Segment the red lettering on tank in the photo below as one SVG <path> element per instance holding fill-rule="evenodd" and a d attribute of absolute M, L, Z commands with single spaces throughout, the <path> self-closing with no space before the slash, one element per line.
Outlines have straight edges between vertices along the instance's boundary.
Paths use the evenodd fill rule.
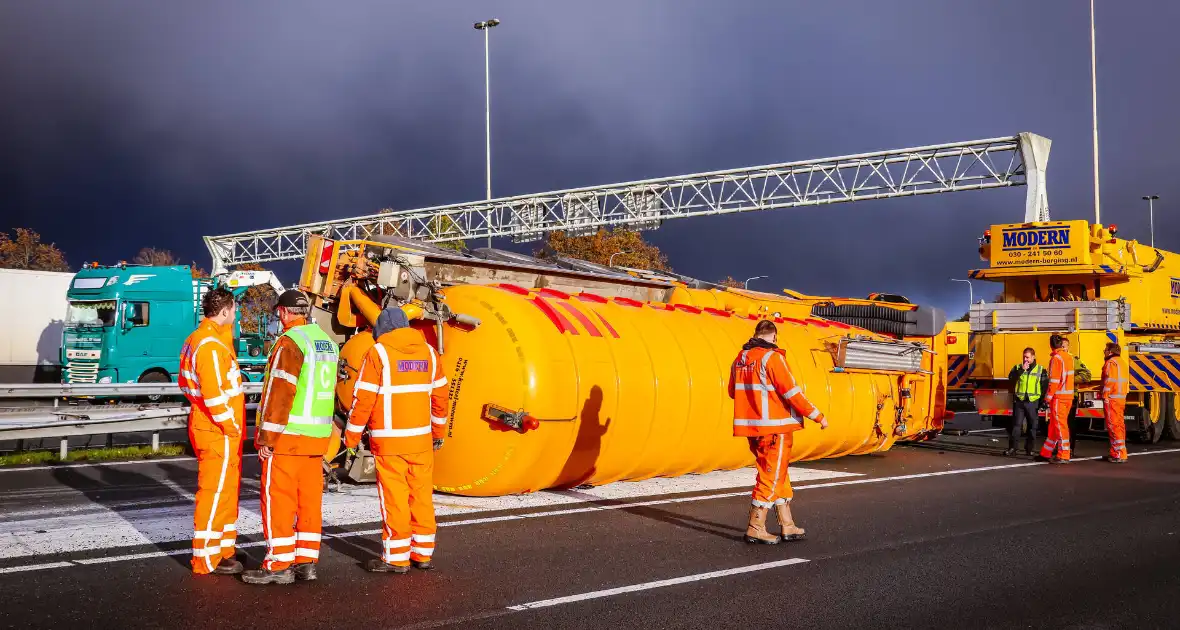
<path fill-rule="evenodd" d="M 541 296 L 566 300 L 570 299 L 572 297 L 569 294 L 556 290 L 548 288 L 543 288 L 538 292 Z"/>
<path fill-rule="evenodd" d="M 516 285 L 503 283 L 501 284 L 495 285 L 496 287 L 514 294 L 521 295 L 528 295 L 528 290 Z"/>

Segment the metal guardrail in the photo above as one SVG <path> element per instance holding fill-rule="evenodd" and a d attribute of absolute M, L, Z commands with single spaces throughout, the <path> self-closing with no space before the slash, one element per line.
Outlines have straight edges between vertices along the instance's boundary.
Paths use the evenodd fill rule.
<path fill-rule="evenodd" d="M 0 440 L 7 441 L 60 438 L 59 457 L 64 460 L 68 452 L 69 437 L 125 433 L 152 433 L 152 450 L 158 450 L 160 431 L 185 429 L 190 408 L 186 403 L 168 406 L 112 407 L 100 405 L 80 405 L 58 406 L 39 409 L 14 409 L 10 411 L 0 409 Z M 177 383 L 92 384 L 51 384 L 0 384 L 0 399 L 68 398 L 73 397 L 122 398 L 162 395 L 181 395 Z M 261 393 L 261 383 L 243 382 L 243 390 L 248 394 Z M 248 402 L 246 410 L 254 410 L 258 405 Z"/>
<path fill-rule="evenodd" d="M 181 395 L 178 383 L 133 383 L 111 384 L 72 383 L 17 384 L 0 384 L 0 398 L 44 398 L 79 397 L 117 398 L 131 396 Z M 262 384 L 257 382 L 243 382 L 243 391 L 247 394 L 260 393 Z"/>

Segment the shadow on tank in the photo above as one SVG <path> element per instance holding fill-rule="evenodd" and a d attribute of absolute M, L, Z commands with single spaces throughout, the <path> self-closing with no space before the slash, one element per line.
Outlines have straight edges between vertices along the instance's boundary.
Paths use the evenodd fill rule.
<path fill-rule="evenodd" d="M 601 453 L 603 438 L 611 423 L 611 418 L 601 419 L 601 411 L 603 404 L 603 389 L 595 384 L 592 388 L 579 416 L 578 432 L 574 446 L 558 478 L 558 488 L 567 489 L 584 484 L 593 478 L 597 470 L 597 462 Z"/>

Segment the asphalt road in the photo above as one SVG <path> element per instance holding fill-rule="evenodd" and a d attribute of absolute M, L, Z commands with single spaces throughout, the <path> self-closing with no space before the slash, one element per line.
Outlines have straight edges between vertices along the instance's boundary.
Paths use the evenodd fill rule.
<path fill-rule="evenodd" d="M 283 627 L 662 628 L 800 627 L 819 628 L 1068 628 L 1177 627 L 1180 614 L 1180 449 L 1177 443 L 1133 447 L 1130 463 L 1119 466 L 1091 460 L 1058 467 L 998 456 L 1003 433 L 986 431 L 927 446 L 896 448 L 887 454 L 799 464 L 795 515 L 808 531 L 808 540 L 769 547 L 742 544 L 748 500 L 736 477 L 701 477 L 664 494 L 605 499 L 607 489 L 552 495 L 564 503 L 507 509 L 501 503 L 471 514 L 462 500 L 448 499 L 458 512 L 441 517 L 436 571 L 403 576 L 366 574 L 358 565 L 380 549 L 374 527 L 360 511 L 325 543 L 318 582 L 255 588 L 231 578 L 190 576 L 181 532 L 163 530 L 186 510 L 195 479 L 193 461 L 0 472 L 0 627 L 237 627 L 272 623 Z M 139 544 L 113 545 L 100 542 L 123 526 L 141 529 Z M 1078 458 L 1099 456 L 1106 446 L 1099 440 L 1080 440 Z M 258 564 L 264 549 L 258 545 L 242 547 L 250 567 Z M 242 508 L 256 508 L 257 495 L 247 482 Z M 247 460 L 246 478 L 257 475 L 256 462 Z M 960 416 L 954 424 L 970 427 L 972 416 Z"/>

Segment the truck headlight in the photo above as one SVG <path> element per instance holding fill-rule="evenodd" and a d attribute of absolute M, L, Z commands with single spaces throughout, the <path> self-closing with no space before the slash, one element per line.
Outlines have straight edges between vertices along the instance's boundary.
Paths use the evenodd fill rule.
<path fill-rule="evenodd" d="M 110 376 L 104 376 L 100 378 L 98 382 L 102 384 L 107 384 L 111 383 L 112 379 Z"/>

